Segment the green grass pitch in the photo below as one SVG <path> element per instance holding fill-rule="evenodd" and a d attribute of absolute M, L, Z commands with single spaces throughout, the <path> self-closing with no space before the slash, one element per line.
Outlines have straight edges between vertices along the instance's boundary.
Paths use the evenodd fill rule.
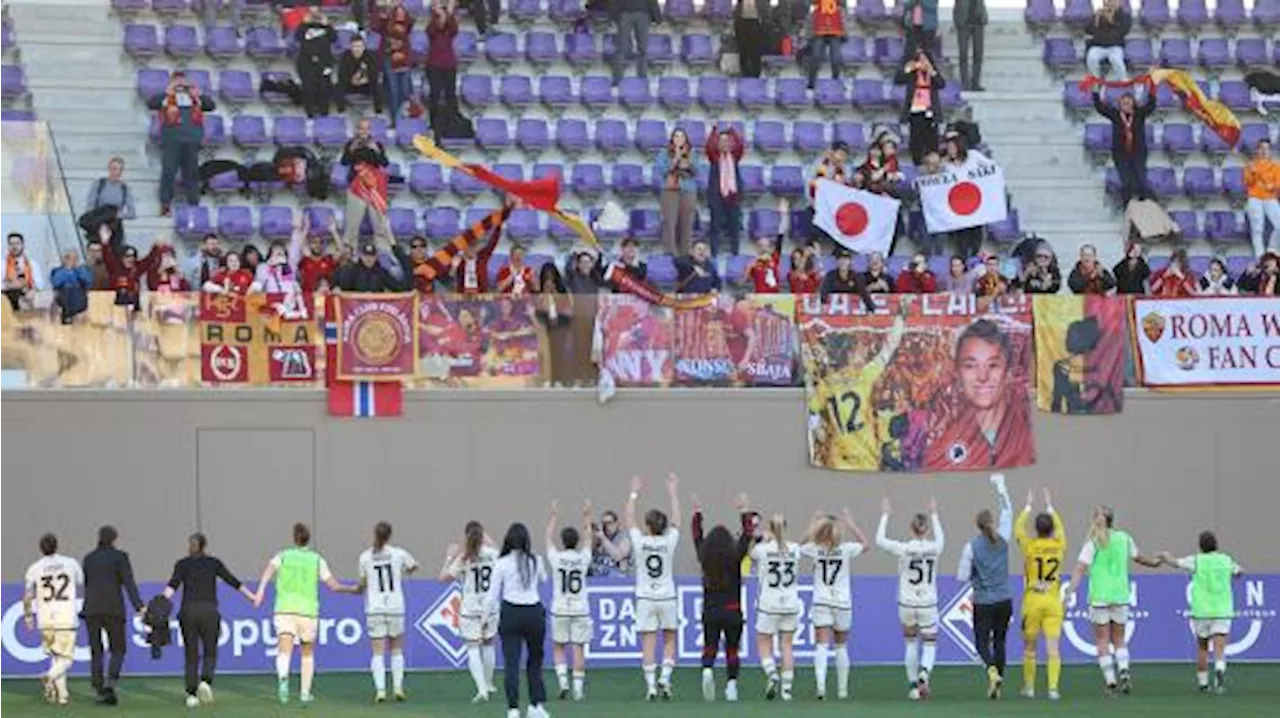
<path fill-rule="evenodd" d="M 971 716 L 1104 716 L 1108 718 L 1276 715 L 1278 667 L 1271 665 L 1230 665 L 1225 696 L 1210 696 L 1198 694 L 1191 664 L 1136 665 L 1134 695 L 1104 698 L 1097 667 L 1079 666 L 1064 668 L 1062 701 L 1053 704 L 1041 698 L 1031 702 L 1016 695 L 1021 679 L 1020 666 L 1011 666 L 1005 699 L 994 703 L 985 699 L 985 677 L 978 667 L 939 667 L 933 678 L 934 699 L 916 704 L 905 699 L 905 678 L 900 667 L 853 668 L 853 700 L 845 703 L 812 699 L 812 671 L 802 667 L 796 680 L 796 700 L 790 704 L 764 701 L 761 671 L 744 668 L 740 703 L 705 703 L 700 696 L 699 673 L 693 668 L 677 672 L 674 701 L 650 704 L 642 701 L 643 679 L 639 670 L 599 670 L 588 673 L 588 699 L 581 703 L 554 699 L 555 677 L 548 672 L 548 688 L 554 692 L 548 707 L 553 717 L 664 718 L 727 716 L 738 718 L 848 716 L 893 718 L 897 716 L 963 718 Z M 269 676 L 229 676 L 218 678 L 215 705 L 189 711 L 183 705 L 182 680 L 171 678 L 124 678 L 120 688 L 121 704 L 114 709 L 93 705 L 87 680 L 77 678 L 71 682 L 72 704 L 64 707 L 45 704 L 34 680 L 4 680 L 0 700 L 5 718 L 21 716 L 57 716 L 61 718 L 104 716 L 177 716 L 233 718 L 303 717 L 310 718 L 365 718 L 395 716 L 431 718 L 506 718 L 501 699 L 477 706 L 468 704 L 473 691 L 469 675 L 462 671 L 454 673 L 418 673 L 407 676 L 408 703 L 373 705 L 369 675 L 353 673 L 318 675 L 315 688 L 316 702 L 304 707 L 296 702 L 297 680 L 294 676 L 294 700 L 286 707 L 275 701 L 275 680 Z M 829 690 L 834 691 L 834 669 L 829 677 Z M 1044 668 L 1038 673 L 1043 695 Z"/>

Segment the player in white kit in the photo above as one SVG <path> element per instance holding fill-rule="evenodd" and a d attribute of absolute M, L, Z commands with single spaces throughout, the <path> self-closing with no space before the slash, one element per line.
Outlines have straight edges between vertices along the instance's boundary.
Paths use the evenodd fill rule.
<path fill-rule="evenodd" d="M 813 576 L 812 620 L 816 635 L 815 660 L 816 698 L 825 700 L 828 663 L 833 637 L 837 677 L 837 695 L 840 700 L 848 699 L 850 660 L 847 645 L 847 639 L 852 623 L 852 605 L 851 576 L 853 559 L 865 552 L 869 541 L 855 522 L 849 507 L 843 509 L 843 527 L 835 516 L 820 513 L 816 516 L 801 547 L 801 555 L 812 564 Z M 843 533 L 847 530 L 856 540 L 847 540 Z"/>
<path fill-rule="evenodd" d="M 495 639 L 498 627 L 498 614 L 486 608 L 486 597 L 489 591 L 492 572 L 499 555 L 479 522 L 470 520 L 464 530 L 464 544 L 461 550 L 456 544 L 449 546 L 444 567 L 439 580 L 456 580 L 462 584 L 462 598 L 459 624 L 461 635 L 467 645 L 468 667 L 477 688 L 473 703 L 487 701 L 497 690 L 493 680 L 496 663 Z"/>
<path fill-rule="evenodd" d="M 40 538 L 39 546 L 43 556 L 27 569 L 24 582 L 23 608 L 26 627 L 31 630 L 39 629 L 44 652 L 51 658 L 50 668 L 40 678 L 46 700 L 66 706 L 70 700 L 66 674 L 73 663 L 78 625 L 78 600 L 80 587 L 84 585 L 84 576 L 78 561 L 57 553 L 58 543 L 55 534 L 47 533 Z"/>
<path fill-rule="evenodd" d="M 389 544 L 393 529 L 388 522 L 380 522 L 375 526 L 373 546 L 359 556 L 359 583 L 353 588 L 352 593 L 365 593 L 367 631 L 371 642 L 372 656 L 370 666 L 375 688 L 375 702 L 380 703 L 386 701 L 386 647 L 390 645 L 393 694 L 398 702 L 406 699 L 403 685 L 404 673 L 403 638 L 405 630 L 405 601 L 403 589 L 403 577 L 419 569 L 419 564 L 406 550 Z"/>
<path fill-rule="evenodd" d="M 899 588 L 898 593 L 899 613 L 906 645 L 905 662 L 909 688 L 908 697 L 914 700 L 929 697 L 929 676 L 935 663 L 938 620 L 937 595 L 937 570 L 939 557 L 944 547 L 944 534 L 937 512 L 936 500 L 931 497 L 929 505 L 929 515 L 915 514 L 910 525 L 911 538 L 906 543 L 888 539 L 886 533 L 891 507 L 888 497 L 882 500 L 882 513 L 876 536 L 876 545 L 899 558 Z M 928 536 L 931 528 L 933 536 L 931 540 Z"/>
<path fill-rule="evenodd" d="M 643 479 L 637 476 L 632 479 L 631 490 L 626 506 L 625 519 L 633 549 L 636 583 L 635 619 L 637 631 L 641 637 L 644 674 L 647 700 L 655 700 L 659 694 L 665 699 L 671 699 L 671 680 L 676 658 L 676 634 L 679 624 L 679 615 L 673 571 L 674 556 L 679 537 L 680 509 L 678 494 L 678 477 L 672 472 L 666 482 L 670 503 L 670 517 L 657 509 L 651 509 L 645 513 L 645 531 L 641 531 L 636 521 L 636 504 L 643 486 Z M 657 678 L 656 653 L 659 630 L 663 635 L 663 658 L 661 678 Z"/>
<path fill-rule="evenodd" d="M 756 569 L 758 595 L 755 628 L 762 669 L 767 677 L 766 698 L 772 700 L 780 694 L 783 701 L 792 701 L 792 687 L 794 679 L 794 633 L 797 628 L 801 605 L 798 593 L 798 579 L 800 556 L 799 544 L 785 540 L 786 519 L 780 514 L 774 514 L 767 523 L 764 540 L 754 545 L 749 554 Z M 776 636 L 781 656 L 781 674 L 774 658 L 774 640 Z"/>
<path fill-rule="evenodd" d="M 591 503 L 588 499 L 582 507 L 582 530 L 568 525 L 560 533 L 562 548 L 556 546 L 555 536 L 558 518 L 558 502 L 552 500 L 550 517 L 546 529 L 547 558 L 553 585 L 553 598 L 551 606 L 553 649 L 553 659 L 559 687 L 559 697 L 563 700 L 570 695 L 569 669 L 566 648 L 572 652 L 572 694 L 575 701 L 584 699 L 585 669 L 585 648 L 592 638 L 592 622 L 589 612 L 587 592 L 587 576 L 592 560 L 591 541 Z"/>

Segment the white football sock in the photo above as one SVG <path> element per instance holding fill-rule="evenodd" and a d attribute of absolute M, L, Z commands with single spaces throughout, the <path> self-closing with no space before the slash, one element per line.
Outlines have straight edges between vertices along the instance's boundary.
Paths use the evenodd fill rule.
<path fill-rule="evenodd" d="M 934 667 L 936 657 L 937 645 L 936 640 L 927 640 L 923 642 L 920 666 L 923 671 L 931 673 Z"/>
<path fill-rule="evenodd" d="M 494 679 L 496 668 L 496 646 L 493 644 L 486 644 L 481 647 L 481 653 L 483 661 L 484 673 L 488 690 L 496 690 L 496 685 Z"/>
<path fill-rule="evenodd" d="M 487 692 L 489 685 L 486 675 L 486 667 L 483 661 L 481 647 L 472 645 L 467 647 L 467 655 L 468 669 L 476 686 L 478 694 Z"/>
<path fill-rule="evenodd" d="M 826 643 L 821 643 L 816 646 L 814 661 L 814 667 L 817 693 L 824 696 L 826 692 L 829 647 Z"/>
<path fill-rule="evenodd" d="M 1197 671 L 1197 679 L 1199 687 L 1207 687 L 1209 680 L 1209 675 L 1208 671 Z"/>
<path fill-rule="evenodd" d="M 668 659 L 664 659 L 661 669 L 660 683 L 663 685 L 670 686 L 674 668 L 674 661 Z"/>
<path fill-rule="evenodd" d="M 784 670 L 781 674 L 781 679 L 782 689 L 789 692 L 791 690 L 794 680 L 794 670 Z"/>
<path fill-rule="evenodd" d="M 384 693 L 386 689 L 386 670 L 384 656 L 381 654 L 375 654 L 371 657 L 370 666 L 375 690 L 379 693 Z"/>
<path fill-rule="evenodd" d="M 569 673 L 567 665 L 563 663 L 557 663 L 555 666 L 555 672 L 560 690 L 568 690 L 569 686 Z"/>
<path fill-rule="evenodd" d="M 918 681 L 919 661 L 919 647 L 916 638 L 913 637 L 905 639 L 905 654 L 904 661 L 908 683 L 913 684 Z"/>
<path fill-rule="evenodd" d="M 1115 649 L 1115 658 L 1117 667 L 1119 671 L 1125 671 L 1129 670 L 1130 664 L 1130 654 L 1127 647 Z"/>
<path fill-rule="evenodd" d="M 656 692 L 656 666 L 650 664 L 642 667 L 647 689 L 650 692 Z"/>
<path fill-rule="evenodd" d="M 281 652 L 277 654 L 275 661 L 278 679 L 283 680 L 289 678 L 290 660 L 292 655 Z"/>
<path fill-rule="evenodd" d="M 1226 657 L 1215 659 L 1214 665 L 1215 671 L 1225 673 L 1226 668 L 1227 664 L 1225 658 Z"/>
<path fill-rule="evenodd" d="M 575 670 L 572 675 L 572 685 L 574 694 L 579 696 L 583 694 L 585 683 L 585 670 L 579 671 Z"/>
<path fill-rule="evenodd" d="M 1098 663 L 1103 673 L 1105 681 L 1107 685 L 1114 685 L 1116 682 L 1116 676 L 1113 662 L 1110 654 L 1106 654 L 1098 656 Z"/>
<path fill-rule="evenodd" d="M 392 651 L 390 660 L 393 690 L 397 693 L 403 692 L 405 665 L 404 656 L 402 651 Z"/>
<path fill-rule="evenodd" d="M 761 668 L 769 680 L 777 680 L 776 666 L 775 659 L 771 656 L 762 657 L 760 664 Z"/>
<path fill-rule="evenodd" d="M 303 654 L 300 658 L 300 695 L 310 695 L 312 692 L 312 686 L 315 670 L 315 659 L 314 654 L 309 655 Z"/>
<path fill-rule="evenodd" d="M 848 691 L 850 670 L 850 657 L 848 653 L 847 644 L 835 644 L 835 658 L 837 677 L 837 685 L 838 695 L 842 696 L 847 695 Z"/>

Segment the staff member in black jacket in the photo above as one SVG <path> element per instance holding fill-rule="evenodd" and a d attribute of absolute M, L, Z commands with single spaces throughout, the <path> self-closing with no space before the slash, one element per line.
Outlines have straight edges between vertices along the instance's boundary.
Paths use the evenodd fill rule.
<path fill-rule="evenodd" d="M 176 562 L 172 576 L 163 593 L 169 600 L 180 587 L 184 595 L 178 616 L 184 647 L 186 696 L 186 707 L 191 708 L 213 702 L 212 684 L 216 669 L 220 628 L 216 580 L 220 578 L 252 603 L 255 595 L 217 558 L 206 554 L 207 539 L 201 532 L 189 536 L 188 555 Z M 201 653 L 203 653 L 203 670 L 199 671 Z"/>
<path fill-rule="evenodd" d="M 698 560 L 702 568 L 704 601 L 702 614 L 704 637 L 702 660 L 702 690 L 704 699 L 710 701 L 715 699 L 714 665 L 723 636 L 727 669 L 727 680 L 724 693 L 726 701 L 737 701 L 740 664 L 739 652 L 744 621 L 741 604 L 742 563 L 749 554 L 759 515 L 749 511 L 746 493 L 736 501 L 741 519 L 741 530 L 736 541 L 725 526 L 717 525 L 704 537 L 702 507 L 697 497 L 693 497 L 692 535 Z"/>
<path fill-rule="evenodd" d="M 85 581 L 85 598 L 82 610 L 91 653 L 91 675 L 92 685 L 99 695 L 99 702 L 108 705 L 116 705 L 117 697 L 115 692 L 127 647 L 126 636 L 126 615 L 121 594 L 122 587 L 127 593 L 135 612 L 144 608 L 133 574 L 128 554 L 113 547 L 119 535 L 114 527 L 108 525 L 100 528 L 97 548 L 86 556 L 83 562 Z M 105 680 L 103 669 L 103 635 L 105 631 L 111 656 Z"/>

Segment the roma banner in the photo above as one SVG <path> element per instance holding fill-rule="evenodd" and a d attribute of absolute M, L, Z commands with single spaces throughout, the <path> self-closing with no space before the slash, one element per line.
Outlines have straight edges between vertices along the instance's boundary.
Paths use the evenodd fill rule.
<path fill-rule="evenodd" d="M 932 295 L 875 295 L 878 311 L 868 314 L 855 295 L 805 296 L 798 299 L 797 320 L 806 387 L 810 460 L 816 466 L 838 470 L 878 472 L 964 471 L 1027 466 L 1036 462 L 1029 394 L 1032 377 L 1032 313 L 1030 301 L 1020 295 L 990 302 L 965 295 L 936 294 Z"/>
<path fill-rule="evenodd" d="M 537 385 L 543 374 L 542 347 L 544 330 L 535 317 L 533 298 L 497 296 L 425 295 L 419 298 L 417 315 L 418 333 L 418 384 L 422 386 L 459 386 L 489 388 L 517 388 Z"/>
<path fill-rule="evenodd" d="M 1270 389 L 1280 388 L 1280 297 L 1201 297 L 1182 299 L 1133 298 L 1130 318 L 1139 383 L 1152 388 L 1231 388 Z"/>
<path fill-rule="evenodd" d="M 980 160 L 971 154 L 970 159 L 958 169 L 918 177 L 916 183 L 928 232 L 932 234 L 984 226 L 1006 220 L 1008 215 L 1006 188 L 1002 168 L 993 162 Z"/>
<path fill-rule="evenodd" d="M 1041 411 L 1068 414 L 1112 414 L 1121 412 L 1123 401 L 1125 356 L 1128 339 L 1126 297 L 1089 295 L 1073 296 L 1035 295 L 1034 300 L 1034 322 L 1037 404 Z"/>
<path fill-rule="evenodd" d="M 313 294 L 250 294 L 246 295 L 201 293 L 199 299 L 200 381 L 211 384 L 275 385 L 316 386 L 320 377 L 317 361 L 319 331 Z"/>
<path fill-rule="evenodd" d="M 400 381 L 413 378 L 416 372 L 416 355 L 418 343 L 417 293 L 401 294 L 338 294 L 331 299 L 336 323 L 336 379 L 347 381 Z"/>

